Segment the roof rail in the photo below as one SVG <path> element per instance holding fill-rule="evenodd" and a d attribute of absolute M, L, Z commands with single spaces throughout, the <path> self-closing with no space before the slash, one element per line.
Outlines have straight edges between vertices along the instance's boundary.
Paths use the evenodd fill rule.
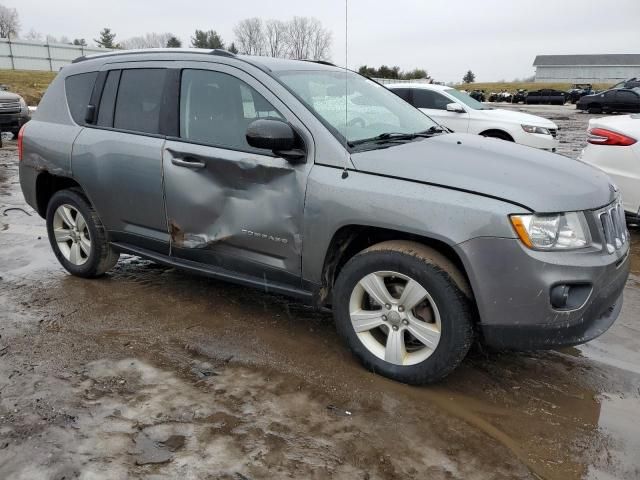
<path fill-rule="evenodd" d="M 87 56 L 79 56 L 70 63 L 79 63 L 88 60 L 115 56 L 128 55 L 148 54 L 153 53 L 173 53 L 196 54 L 205 54 L 235 58 L 237 55 L 222 49 L 197 49 L 187 48 L 179 49 L 161 48 L 155 49 L 122 50 L 114 51 L 110 51 Z"/>
<path fill-rule="evenodd" d="M 336 67 L 336 65 L 330 62 L 321 60 L 317 60 L 305 59 L 303 61 L 324 65 Z"/>
<path fill-rule="evenodd" d="M 215 55 L 235 58 L 236 56 L 235 54 L 226 50 L 222 49 L 213 49 L 210 53 L 211 55 Z"/>

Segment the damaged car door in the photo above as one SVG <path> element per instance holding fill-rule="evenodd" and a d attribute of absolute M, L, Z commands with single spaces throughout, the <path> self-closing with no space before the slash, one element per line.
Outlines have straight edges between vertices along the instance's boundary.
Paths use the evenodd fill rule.
<path fill-rule="evenodd" d="M 306 180 L 313 162 L 305 158 L 293 163 L 269 151 L 252 147 L 247 143 L 246 134 L 249 125 L 259 119 L 275 119 L 287 122 L 299 130 L 305 128 L 274 95 L 252 77 L 236 68 L 218 64 L 215 70 L 188 68 L 181 69 L 179 91 L 179 124 L 176 137 L 169 137 L 163 150 L 163 163 L 166 209 L 173 256 L 250 276 L 266 281 L 299 287 L 301 270 L 301 236 Z"/>

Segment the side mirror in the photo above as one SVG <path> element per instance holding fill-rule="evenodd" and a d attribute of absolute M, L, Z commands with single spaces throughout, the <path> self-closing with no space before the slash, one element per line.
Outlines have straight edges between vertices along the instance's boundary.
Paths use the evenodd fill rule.
<path fill-rule="evenodd" d="M 270 119 L 259 119 L 252 122 L 248 127 L 246 133 L 246 139 L 249 145 L 255 148 L 271 150 L 276 155 L 295 163 L 303 162 L 306 157 L 306 153 L 302 149 L 296 148 L 296 135 L 292 127 L 287 123 L 280 120 Z"/>
<path fill-rule="evenodd" d="M 450 103 L 446 105 L 446 109 L 448 112 L 461 113 L 465 113 L 465 111 L 463 107 L 458 103 Z"/>

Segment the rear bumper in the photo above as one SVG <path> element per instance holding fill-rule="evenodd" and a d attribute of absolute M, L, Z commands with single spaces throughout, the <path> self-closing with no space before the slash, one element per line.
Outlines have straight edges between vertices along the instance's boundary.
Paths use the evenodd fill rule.
<path fill-rule="evenodd" d="M 459 245 L 462 251 L 480 315 L 480 331 L 485 344 L 499 348 L 528 349 L 543 349 L 585 343 L 605 332 L 616 320 L 622 305 L 622 295 L 629 272 L 629 243 L 612 255 L 600 252 L 536 252 L 526 249 L 517 239 L 478 238 Z M 566 311 L 552 308 L 551 291 L 553 287 L 560 284 L 591 286 L 588 296 L 578 308 Z"/>

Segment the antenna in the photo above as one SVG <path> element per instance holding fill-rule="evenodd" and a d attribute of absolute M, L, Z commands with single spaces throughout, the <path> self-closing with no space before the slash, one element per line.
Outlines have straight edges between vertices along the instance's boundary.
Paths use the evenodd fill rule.
<path fill-rule="evenodd" d="M 345 159 L 344 168 L 342 174 L 342 179 L 346 179 L 348 176 L 348 168 L 350 157 L 348 146 L 347 132 L 348 122 L 348 0 L 345 0 L 345 64 L 344 68 L 345 78 L 345 127 L 344 131 L 345 145 Z"/>

